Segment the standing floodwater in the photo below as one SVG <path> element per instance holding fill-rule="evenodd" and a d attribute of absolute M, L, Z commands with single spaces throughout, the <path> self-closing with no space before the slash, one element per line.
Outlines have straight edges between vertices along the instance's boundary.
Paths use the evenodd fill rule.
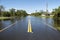
<path fill-rule="evenodd" d="M 55 28 L 55 24 L 54 23 L 56 22 L 52 18 L 44 18 L 44 17 L 42 18 L 42 17 L 27 16 L 27 17 L 22 18 L 19 20 L 19 22 L 17 22 L 17 23 L 11 26 L 12 26 L 4 30 L 4 31 L 0 32 L 0 40 L 60 40 L 60 32 L 54 29 Z M 11 20 L 9 20 L 7 21 L 7 20 L 4 20 L 2 24 L 3 26 L 0 26 L 0 27 L 4 27 L 2 29 L 10 25 L 9 24 L 13 24 L 14 23 L 12 19 L 12 22 L 11 22 Z M 28 31 L 28 19 L 32 20 L 30 21 L 31 22 L 32 31 L 33 33 L 26 32 Z M 6 26 L 4 25 L 5 22 Z M 0 21 L 0 24 L 1 24 L 1 21 Z M 6 23 L 8 23 L 7 25 Z M 57 25 L 57 22 L 56 25 Z M 12 22 L 13 22 L 13 23 Z M 59 25 L 58 25 L 59 26 Z"/>

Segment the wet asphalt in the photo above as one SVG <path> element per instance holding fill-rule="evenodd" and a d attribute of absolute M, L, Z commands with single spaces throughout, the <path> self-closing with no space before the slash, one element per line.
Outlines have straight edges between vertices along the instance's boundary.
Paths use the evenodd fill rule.
<path fill-rule="evenodd" d="M 39 18 L 31 16 L 29 17 L 30 16 L 28 16 L 24 18 L 19 20 L 19 22 L 17 24 L 13 25 L 9 28 L 1 32 L 0 33 L 0 40 L 60 40 L 60 32 L 51 28 L 47 25 L 45 25 L 42 18 Z M 26 32 L 28 31 L 28 20 L 30 17 L 31 23 L 33 33 Z M 47 23 L 46 22 L 46 24 L 47 24 Z"/>

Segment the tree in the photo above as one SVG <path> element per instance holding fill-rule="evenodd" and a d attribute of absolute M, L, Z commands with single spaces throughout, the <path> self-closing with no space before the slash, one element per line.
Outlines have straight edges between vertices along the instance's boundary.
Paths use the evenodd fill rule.
<path fill-rule="evenodd" d="M 5 10 L 4 12 L 4 8 L 1 4 L 0 6 L 0 14 L 1 18 L 2 16 L 6 17 L 10 17 L 21 16 L 19 17 L 23 16 L 27 16 L 27 12 L 24 10 L 17 10 L 16 12 L 14 8 L 9 9 L 9 11 L 7 11 Z"/>
<path fill-rule="evenodd" d="M 60 17 L 60 6 L 57 8 L 53 9 L 52 14 L 54 14 L 54 18 L 57 19 L 59 19 Z"/>
<path fill-rule="evenodd" d="M 36 13 L 31 13 L 31 15 L 38 16 L 42 16 L 40 15 L 44 13 L 42 12 L 34 12 Z"/>
<path fill-rule="evenodd" d="M 3 12 L 5 8 L 3 7 L 5 6 L 0 5 L 0 16 L 2 17 L 3 16 Z"/>
<path fill-rule="evenodd" d="M 6 17 L 11 17 L 11 13 L 7 12 L 9 11 L 4 11 L 3 16 Z"/>
<path fill-rule="evenodd" d="M 24 10 L 17 10 L 16 15 L 19 16 L 27 16 L 27 12 Z"/>
<path fill-rule="evenodd" d="M 13 8 L 10 9 L 11 16 L 13 16 L 14 18 L 15 14 L 15 9 Z"/>

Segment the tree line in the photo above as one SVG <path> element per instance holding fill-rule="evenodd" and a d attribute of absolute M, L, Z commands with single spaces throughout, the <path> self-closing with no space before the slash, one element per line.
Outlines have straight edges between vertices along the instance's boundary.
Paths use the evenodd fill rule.
<path fill-rule="evenodd" d="M 23 16 L 27 16 L 28 15 L 26 11 L 24 10 L 17 10 L 13 8 L 9 9 L 9 11 L 6 11 L 4 7 L 5 6 L 0 5 L 0 17 L 12 17 L 21 16 L 19 17 Z M 50 14 L 51 14 L 54 15 L 55 20 L 57 18 L 59 18 L 60 20 L 60 6 L 57 8 L 53 9 L 53 10 Z M 36 16 L 41 16 L 43 14 L 47 15 L 48 14 L 49 15 L 49 13 L 46 12 L 42 10 L 39 12 L 35 12 L 30 14 Z"/>
<path fill-rule="evenodd" d="M 53 9 L 52 14 L 54 15 L 54 19 L 59 19 L 60 21 L 60 6 L 57 8 Z"/>
<path fill-rule="evenodd" d="M 60 5 L 58 8 L 52 9 L 54 10 L 50 13 L 42 10 L 43 11 L 31 13 L 31 15 L 38 16 L 42 16 L 40 15 L 45 14 L 47 16 L 54 15 L 53 18 L 55 19 L 59 19 L 60 21 Z"/>
<path fill-rule="evenodd" d="M 30 14 L 36 16 L 41 16 L 41 15 L 46 13 L 46 12 L 42 10 L 38 12 L 37 11 L 33 13 Z"/>
<path fill-rule="evenodd" d="M 19 17 L 23 16 L 27 16 L 28 15 L 26 11 L 24 10 L 17 10 L 13 8 L 9 9 L 9 11 L 6 11 L 4 7 L 5 6 L 0 5 L 0 17 L 12 17 L 21 16 Z"/>

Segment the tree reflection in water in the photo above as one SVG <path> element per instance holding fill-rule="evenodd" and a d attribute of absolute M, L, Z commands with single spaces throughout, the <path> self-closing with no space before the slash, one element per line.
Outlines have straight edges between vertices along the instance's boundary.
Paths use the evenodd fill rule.
<path fill-rule="evenodd" d="M 60 29 L 60 20 L 56 19 L 55 21 L 54 19 L 54 27 L 56 27 L 59 31 Z"/>

